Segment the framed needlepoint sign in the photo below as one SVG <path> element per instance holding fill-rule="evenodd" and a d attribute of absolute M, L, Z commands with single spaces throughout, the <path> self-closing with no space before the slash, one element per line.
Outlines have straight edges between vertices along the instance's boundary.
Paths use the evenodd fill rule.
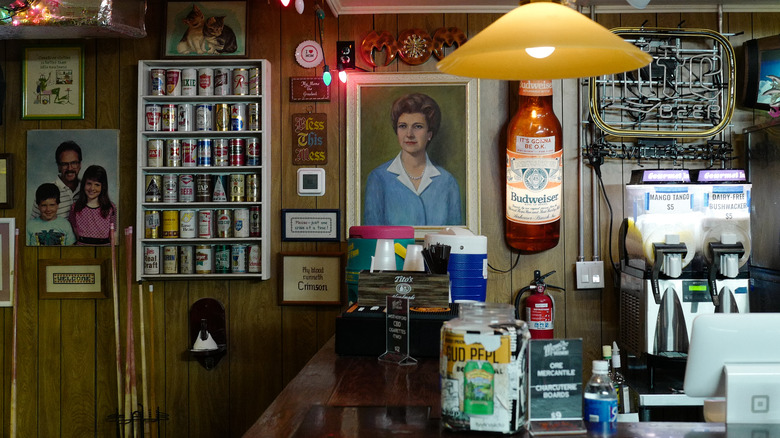
<path fill-rule="evenodd" d="M 104 274 L 107 270 L 107 261 L 99 259 L 68 260 L 60 259 L 53 259 L 49 260 L 39 260 L 39 299 L 105 298 L 107 294 L 106 279 Z"/>

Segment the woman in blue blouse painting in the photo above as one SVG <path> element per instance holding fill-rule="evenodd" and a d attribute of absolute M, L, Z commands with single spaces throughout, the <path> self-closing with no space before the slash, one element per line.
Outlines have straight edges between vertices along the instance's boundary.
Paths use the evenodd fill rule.
<path fill-rule="evenodd" d="M 427 147 L 439 128 L 441 120 L 441 111 L 436 101 L 421 92 L 402 96 L 393 103 L 391 111 L 391 118 L 401 150 L 395 158 L 380 165 L 371 171 L 366 180 L 364 211 L 364 225 L 392 225 L 423 226 L 462 225 L 460 188 L 456 180 L 447 170 L 432 163 L 427 152 Z"/>

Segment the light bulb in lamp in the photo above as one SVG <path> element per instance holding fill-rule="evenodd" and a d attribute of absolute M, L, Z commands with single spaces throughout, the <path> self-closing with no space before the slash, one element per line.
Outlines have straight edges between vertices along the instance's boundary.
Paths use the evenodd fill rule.
<path fill-rule="evenodd" d="M 570 7 L 546 1 L 535 1 L 518 7 L 498 19 L 440 61 L 436 66 L 440 71 L 457 76 L 505 80 L 540 80 L 588 77 L 617 73 L 638 69 L 647 65 L 653 60 L 652 56 Z M 533 52 L 541 48 L 555 48 L 545 57 L 539 57 Z M 544 31 L 534 31 L 540 23 L 544 23 Z"/>
<path fill-rule="evenodd" d="M 525 49 L 526 53 L 527 53 L 534 58 L 539 59 L 545 58 L 551 55 L 554 51 L 556 47 L 531 47 Z"/>
<path fill-rule="evenodd" d="M 286 7 L 290 4 L 290 0 L 280 0 L 282 5 L 285 7 Z"/>

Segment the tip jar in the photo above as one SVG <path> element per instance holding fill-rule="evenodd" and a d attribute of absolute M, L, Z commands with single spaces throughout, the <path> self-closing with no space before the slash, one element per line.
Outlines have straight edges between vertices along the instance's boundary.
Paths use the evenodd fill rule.
<path fill-rule="evenodd" d="M 530 337 L 527 323 L 514 318 L 514 307 L 509 304 L 482 302 L 459 303 L 458 317 L 444 323 L 441 330 L 440 371 L 442 424 L 447 429 L 459 431 L 480 431 L 512 434 L 525 427 L 527 419 L 527 361 L 526 354 Z"/>

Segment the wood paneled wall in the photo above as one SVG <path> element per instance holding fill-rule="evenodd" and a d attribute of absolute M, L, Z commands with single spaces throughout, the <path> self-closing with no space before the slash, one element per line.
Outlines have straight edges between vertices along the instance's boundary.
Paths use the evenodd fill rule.
<path fill-rule="evenodd" d="M 284 386 L 335 331 L 336 307 L 278 306 L 276 274 L 270 281 L 170 281 L 153 283 L 154 338 L 146 342 L 153 346 L 157 369 L 152 377 L 160 409 L 168 414 L 164 437 L 240 437 Z M 36 248 L 20 246 L 18 329 L 18 402 L 16 413 L 19 437 L 113 437 L 115 425 L 106 418 L 116 412 L 116 375 L 114 358 L 113 309 L 112 299 L 38 300 L 38 262 L 42 259 L 111 258 L 109 248 Z M 269 59 L 272 66 L 272 272 L 276 272 L 280 252 L 345 251 L 345 243 L 281 243 L 278 212 L 282 208 L 345 208 L 346 140 L 345 87 L 334 81 L 330 103 L 289 103 L 289 77 L 322 73 L 300 68 L 293 57 L 299 41 L 318 38 L 312 4 L 308 0 L 302 16 L 274 1 L 248 1 L 249 57 Z M 14 208 L 3 211 L 4 217 L 14 217 L 24 235 L 24 186 L 27 159 L 54 168 L 54 163 L 26 154 L 26 131 L 37 129 L 120 129 L 120 228 L 134 226 L 136 171 L 136 108 L 137 60 L 159 58 L 164 1 L 149 0 L 146 24 L 149 36 L 143 39 L 86 39 L 86 118 L 74 121 L 23 121 L 20 117 L 22 40 L 0 42 L 0 63 L 7 82 L 4 117 L 0 129 L 0 151 L 14 154 Z M 617 338 L 617 296 L 609 270 L 605 290 L 575 291 L 573 269 L 577 254 L 577 195 L 576 82 L 564 81 L 556 90 L 556 108 L 566 128 L 565 213 L 561 243 L 555 249 L 536 255 L 524 255 L 511 273 L 489 273 L 488 300 L 507 302 L 532 279 L 533 270 L 558 271 L 549 282 L 566 288 L 566 292 L 552 292 L 557 302 L 556 336 L 584 338 L 587 361 L 599 354 L 599 345 Z M 408 28 L 432 30 L 444 26 L 458 26 L 472 36 L 499 16 L 487 14 L 438 14 L 333 16 L 326 10 L 324 45 L 327 59 L 333 64 L 336 40 L 360 41 L 369 30 L 385 30 L 395 35 Z M 516 257 L 504 244 L 502 211 L 503 121 L 485 123 L 480 154 L 482 233 L 488 237 L 490 265 L 508 269 Z M 290 114 L 312 110 L 328 114 L 327 195 L 302 199 L 295 194 L 295 168 L 292 164 Z M 215 369 L 208 371 L 189 358 L 188 311 L 192 303 L 203 297 L 217 298 L 227 307 L 229 353 Z M 638 25 L 701 27 L 717 29 L 716 14 L 634 14 L 597 17 L 608 27 Z M 780 33 L 779 14 L 726 14 L 723 32 L 745 32 L 731 38 L 735 46 L 750 38 Z M 10 420 L 12 309 L 0 310 L 3 395 L 0 402 L 3 435 L 8 437 Z M 632 165 L 611 161 L 604 166 L 606 188 L 615 209 L 615 228 L 621 219 L 622 191 Z M 496 99 L 496 113 L 509 114 L 514 109 L 516 84 L 504 85 Z M 414 68 L 398 61 L 375 71 L 435 71 L 434 59 Z M 753 112 L 739 111 L 734 120 L 739 127 L 755 124 Z M 125 295 L 124 242 L 119 249 L 121 297 Z M 608 220 L 598 224 L 602 236 L 607 236 Z M 604 238 L 599 251 L 606 256 L 610 245 Z M 585 208 L 586 230 L 591 228 L 589 207 Z M 589 176 L 582 190 L 590 194 Z"/>

